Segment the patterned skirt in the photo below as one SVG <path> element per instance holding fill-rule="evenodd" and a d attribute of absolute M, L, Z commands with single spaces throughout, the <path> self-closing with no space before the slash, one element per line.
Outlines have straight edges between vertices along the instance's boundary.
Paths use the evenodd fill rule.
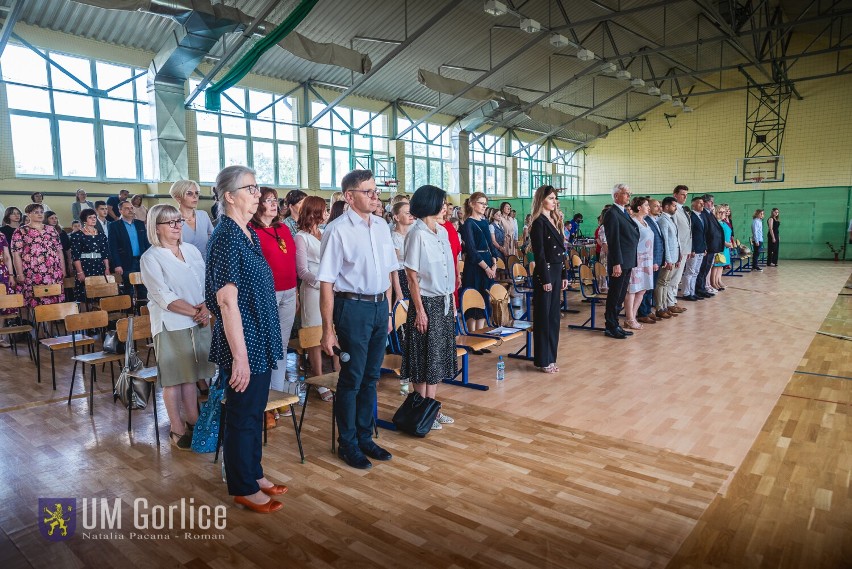
<path fill-rule="evenodd" d="M 455 343 L 455 326 L 451 298 L 449 308 L 445 315 L 445 297 L 422 297 L 422 302 L 428 321 L 426 333 L 420 333 L 415 326 L 416 310 L 412 301 L 409 306 L 408 317 L 404 328 L 403 357 L 401 376 L 417 384 L 426 383 L 430 385 L 438 384 L 444 379 L 452 379 L 457 371 L 457 363 Z"/>

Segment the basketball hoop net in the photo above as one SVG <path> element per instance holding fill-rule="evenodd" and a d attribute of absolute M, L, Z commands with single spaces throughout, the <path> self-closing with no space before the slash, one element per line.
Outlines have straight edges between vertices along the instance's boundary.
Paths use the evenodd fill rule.
<path fill-rule="evenodd" d="M 758 190 L 761 189 L 761 183 L 763 182 L 764 178 L 765 177 L 759 176 L 752 178 L 752 184 L 754 189 Z"/>

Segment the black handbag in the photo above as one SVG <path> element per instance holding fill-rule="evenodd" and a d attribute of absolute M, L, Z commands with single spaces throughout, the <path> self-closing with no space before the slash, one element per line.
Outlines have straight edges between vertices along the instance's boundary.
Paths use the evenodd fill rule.
<path fill-rule="evenodd" d="M 434 399 L 423 396 L 416 392 L 411 392 L 395 414 L 392 420 L 398 431 L 410 434 L 421 438 L 426 436 L 430 431 L 435 420 L 441 408 L 441 403 Z"/>

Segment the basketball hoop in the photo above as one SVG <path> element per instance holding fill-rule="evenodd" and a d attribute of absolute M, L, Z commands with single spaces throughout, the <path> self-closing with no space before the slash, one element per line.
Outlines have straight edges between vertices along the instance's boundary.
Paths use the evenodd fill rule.
<path fill-rule="evenodd" d="M 400 180 L 394 179 L 389 179 L 384 182 L 385 187 L 394 187 L 392 188 L 398 187 L 399 181 Z"/>
<path fill-rule="evenodd" d="M 752 184 L 754 189 L 756 190 L 760 190 L 761 188 L 761 184 L 764 180 L 765 178 L 761 176 L 757 176 L 753 178 L 752 179 Z"/>

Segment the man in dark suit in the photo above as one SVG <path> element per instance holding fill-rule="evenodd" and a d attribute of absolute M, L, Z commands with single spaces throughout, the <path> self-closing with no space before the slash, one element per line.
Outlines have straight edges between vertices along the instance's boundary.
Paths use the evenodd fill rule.
<path fill-rule="evenodd" d="M 692 247 L 693 257 L 687 260 L 683 278 L 683 299 L 692 301 L 703 300 L 704 296 L 696 295 L 696 284 L 702 263 L 707 251 L 705 224 L 702 214 L 704 203 L 702 197 L 696 196 L 692 201 L 692 210 L 690 214 L 692 238 Z"/>
<path fill-rule="evenodd" d="M 703 209 L 701 213 L 701 218 L 703 222 L 706 247 L 706 253 L 702 261 L 695 288 L 695 294 L 706 299 L 716 295 L 707 289 L 707 277 L 713 265 L 715 253 L 722 252 L 724 247 L 724 233 L 722 228 L 714 213 L 714 196 L 711 194 L 702 195 Z"/>
<path fill-rule="evenodd" d="M 147 236 L 145 224 L 141 221 L 135 220 L 133 204 L 127 200 L 120 204 L 121 218 L 109 224 L 109 232 L 108 237 L 110 262 L 114 273 L 123 276 L 123 289 L 125 294 L 129 294 L 131 290 L 128 275 L 140 270 L 139 258 L 150 246 Z"/>
<path fill-rule="evenodd" d="M 637 247 L 640 235 L 639 228 L 625 209 L 630 201 L 630 190 L 626 184 L 617 184 L 612 191 L 614 205 L 608 210 L 604 220 L 604 227 L 608 248 L 609 291 L 607 296 L 605 317 L 606 323 L 605 336 L 617 339 L 623 339 L 633 333 L 623 329 L 618 320 L 619 309 L 623 304 L 627 290 L 631 271 L 637 265 Z"/>
<path fill-rule="evenodd" d="M 654 234 L 653 251 L 653 282 L 654 288 L 645 291 L 642 301 L 638 309 L 638 321 L 644 323 L 655 323 L 657 319 L 654 314 L 654 290 L 656 289 L 659 270 L 663 263 L 664 251 L 665 247 L 662 233 L 657 221 L 662 211 L 661 203 L 655 199 L 649 199 L 650 214 L 644 218 L 645 221 Z"/>

